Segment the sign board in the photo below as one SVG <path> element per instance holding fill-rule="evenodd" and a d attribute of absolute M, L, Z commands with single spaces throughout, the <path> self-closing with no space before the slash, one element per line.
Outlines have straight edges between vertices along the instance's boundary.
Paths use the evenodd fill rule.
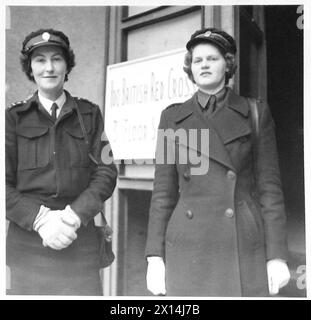
<path fill-rule="evenodd" d="M 196 90 L 196 86 L 189 80 L 187 75 L 183 70 L 185 51 L 180 49 L 144 58 L 107 66 L 106 96 L 105 103 L 105 131 L 111 145 L 115 160 L 126 159 L 153 159 L 155 156 L 155 152 L 157 132 L 161 111 L 171 104 L 178 102 L 183 102 L 191 97 Z"/>

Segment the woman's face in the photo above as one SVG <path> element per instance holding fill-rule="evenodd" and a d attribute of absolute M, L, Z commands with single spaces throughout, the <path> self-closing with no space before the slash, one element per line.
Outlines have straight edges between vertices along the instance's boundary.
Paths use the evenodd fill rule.
<path fill-rule="evenodd" d="M 193 48 L 192 57 L 191 69 L 195 82 L 200 89 L 209 93 L 215 93 L 222 89 L 225 84 L 225 73 L 227 69 L 226 61 L 221 53 L 218 48 L 211 44 L 207 43 L 201 43 Z"/>
<path fill-rule="evenodd" d="M 67 72 L 67 65 L 61 48 L 54 46 L 43 46 L 45 47 L 40 47 L 34 50 L 31 57 L 31 66 L 32 74 L 36 83 L 38 87 L 39 92 L 45 95 L 56 95 L 56 96 L 62 92 L 66 74 Z"/>

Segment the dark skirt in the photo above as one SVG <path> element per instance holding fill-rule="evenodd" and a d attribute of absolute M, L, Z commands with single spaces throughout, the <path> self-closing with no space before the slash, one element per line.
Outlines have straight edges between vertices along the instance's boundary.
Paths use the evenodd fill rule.
<path fill-rule="evenodd" d="M 43 247 L 42 240 L 38 234 L 34 231 L 30 232 L 23 229 L 11 222 L 8 231 L 6 252 L 7 260 L 7 264 L 9 268 L 7 294 L 14 295 L 102 295 L 99 272 L 99 245 L 94 223 L 90 223 L 87 227 L 81 227 L 77 232 L 78 238 L 68 247 L 62 250 L 54 250 L 48 247 Z"/>

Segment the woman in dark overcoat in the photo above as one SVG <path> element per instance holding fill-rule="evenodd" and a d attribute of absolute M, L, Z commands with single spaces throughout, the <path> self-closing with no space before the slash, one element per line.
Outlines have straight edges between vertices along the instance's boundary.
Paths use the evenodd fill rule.
<path fill-rule="evenodd" d="M 64 88 L 64 84 L 75 63 L 74 54 L 67 37 L 63 32 L 50 29 L 41 29 L 28 35 L 24 40 L 21 57 L 22 68 L 30 80 L 36 83 L 38 89 L 30 98 L 14 104 L 6 110 L 6 216 L 9 221 L 9 225 L 6 244 L 7 264 L 9 268 L 7 293 L 17 295 L 102 295 L 99 273 L 99 244 L 94 224 L 94 216 L 100 212 L 106 199 L 110 197 L 115 187 L 117 171 L 109 152 L 103 152 L 105 147 L 109 151 L 109 144 L 105 137 L 103 129 L 103 121 L 99 107 L 87 100 L 73 97 Z"/>
<path fill-rule="evenodd" d="M 226 84 L 233 75 L 236 67 L 235 61 L 236 47 L 234 39 L 224 31 L 213 28 L 207 28 L 194 32 L 186 46 L 187 50 L 184 69 L 190 78 L 198 86 L 198 91 L 186 102 L 170 106 L 162 112 L 159 129 L 173 129 L 165 134 L 158 135 L 155 178 L 150 210 L 146 254 L 148 263 L 147 274 L 147 288 L 154 294 L 181 296 L 264 296 L 278 293 L 279 289 L 288 283 L 290 276 L 287 265 L 286 220 L 279 170 L 273 121 L 267 103 L 258 101 L 259 127 L 258 137 L 254 133 L 249 103 L 247 99 L 234 93 Z M 197 129 L 197 144 L 190 143 L 190 133 Z M 198 172 L 198 164 L 190 160 L 200 156 L 202 170 Z M 203 129 L 208 129 L 209 139 L 202 135 Z M 183 132 L 189 135 L 189 142 L 182 137 Z M 174 161 L 169 160 L 169 155 L 174 155 Z M 188 154 L 181 159 L 182 151 Z M 208 166 L 202 162 L 209 160 Z M 173 131 L 176 135 L 168 134 Z"/>

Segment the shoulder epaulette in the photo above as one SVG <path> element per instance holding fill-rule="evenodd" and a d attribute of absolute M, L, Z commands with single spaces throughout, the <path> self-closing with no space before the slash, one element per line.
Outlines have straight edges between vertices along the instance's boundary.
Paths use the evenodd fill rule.
<path fill-rule="evenodd" d="M 9 106 L 9 110 L 10 109 L 14 107 L 20 106 L 26 103 L 27 103 L 28 100 L 33 97 L 33 94 L 29 95 L 25 100 L 18 101 L 13 103 Z"/>
<path fill-rule="evenodd" d="M 174 103 L 165 108 L 165 110 L 175 107 L 179 106 L 182 104 L 180 103 Z"/>
<path fill-rule="evenodd" d="M 14 107 L 20 106 L 27 102 L 27 100 L 21 100 L 23 101 L 18 101 L 13 103 L 9 106 L 9 110 L 10 109 Z"/>
<path fill-rule="evenodd" d="M 76 97 L 77 100 L 80 101 L 88 103 L 93 106 L 96 107 L 98 107 L 98 105 L 88 100 L 88 99 Z"/>

